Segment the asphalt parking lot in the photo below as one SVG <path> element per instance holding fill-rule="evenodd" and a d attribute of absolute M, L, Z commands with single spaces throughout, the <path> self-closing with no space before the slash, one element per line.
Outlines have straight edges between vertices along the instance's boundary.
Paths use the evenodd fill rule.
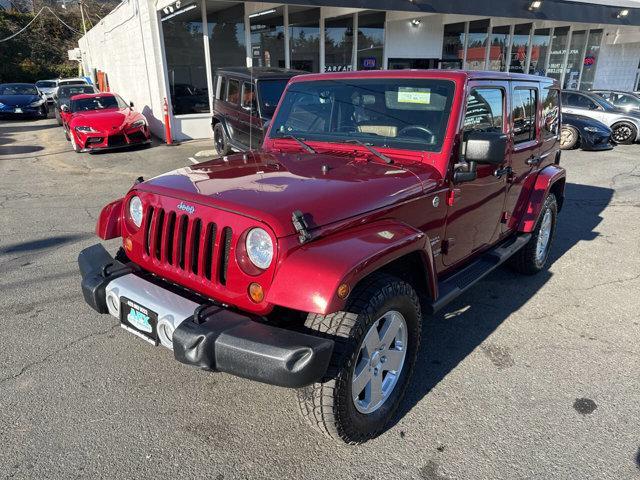
<path fill-rule="evenodd" d="M 221 374 L 205 373 L 174 362 L 171 351 L 152 347 L 119 328 L 116 319 L 94 313 L 81 298 L 76 260 L 79 250 L 97 241 L 93 233 L 100 207 L 124 193 L 138 176 L 148 177 L 185 165 L 210 143 L 197 142 L 93 155 L 73 153 L 60 128 L 51 120 L 0 123 L 0 306 L 2 312 L 0 360 L 0 478 L 306 478 L 378 479 L 382 478 L 449 479 L 626 479 L 640 476 L 640 394 L 638 374 L 640 363 L 640 145 L 618 147 L 610 152 L 564 152 L 563 165 L 568 169 L 567 198 L 561 214 L 549 271 L 527 278 L 501 268 L 437 316 L 425 319 L 423 348 L 408 396 L 396 421 L 383 436 L 359 447 L 340 446 L 315 434 L 300 422 L 293 392 Z"/>

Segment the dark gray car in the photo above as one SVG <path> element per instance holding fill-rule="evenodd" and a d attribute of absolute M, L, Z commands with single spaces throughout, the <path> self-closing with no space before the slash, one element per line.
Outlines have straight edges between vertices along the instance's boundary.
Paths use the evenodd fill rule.
<path fill-rule="evenodd" d="M 613 105 L 600 96 L 593 93 L 564 90 L 562 93 L 562 111 L 567 113 L 585 116 L 600 121 L 612 129 L 612 140 L 618 144 L 630 144 L 640 140 L 640 112 L 627 112 Z"/>
<path fill-rule="evenodd" d="M 62 125 L 62 121 L 60 112 L 62 105 L 70 105 L 70 98 L 75 95 L 93 93 L 97 93 L 97 89 L 90 85 L 85 84 L 83 85 L 66 85 L 60 86 L 54 96 L 54 106 L 56 121 L 57 119 L 59 125 Z"/>

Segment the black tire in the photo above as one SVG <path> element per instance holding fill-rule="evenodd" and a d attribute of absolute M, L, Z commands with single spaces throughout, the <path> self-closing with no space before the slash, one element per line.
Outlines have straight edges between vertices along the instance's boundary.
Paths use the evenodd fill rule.
<path fill-rule="evenodd" d="M 611 126 L 612 132 L 612 139 L 614 143 L 626 145 L 634 143 L 637 136 L 637 129 L 635 125 L 629 122 L 623 121 L 615 124 Z"/>
<path fill-rule="evenodd" d="M 73 149 L 76 153 L 80 153 L 80 148 L 75 140 L 75 136 L 74 138 L 72 134 L 70 135 L 70 139 L 72 146 Z"/>
<path fill-rule="evenodd" d="M 61 126 L 63 125 L 62 120 L 56 108 L 55 115 L 55 117 L 59 126 Z"/>
<path fill-rule="evenodd" d="M 64 132 L 66 140 L 69 141 L 71 140 L 69 133 L 65 128 L 64 131 Z"/>
<path fill-rule="evenodd" d="M 351 444 L 359 444 L 379 435 L 391 419 L 400 404 L 412 373 L 420 341 L 421 329 L 421 313 L 418 297 L 411 285 L 395 277 L 384 274 L 374 274 L 355 289 L 344 311 L 327 315 L 309 314 L 304 325 L 318 335 L 334 339 L 335 343 L 333 356 L 326 375 L 322 381 L 296 391 L 302 417 L 315 430 L 331 438 Z M 368 414 L 359 412 L 352 397 L 352 376 L 359 358 L 360 348 L 367 333 L 385 313 L 393 310 L 401 313 L 406 323 L 406 354 L 394 387 L 380 407 Z M 385 377 L 381 369 L 381 379 Z"/>
<path fill-rule="evenodd" d="M 580 138 L 579 133 L 573 126 L 563 125 L 561 129 L 561 135 L 560 148 L 563 150 L 570 150 L 576 148 Z"/>
<path fill-rule="evenodd" d="M 221 122 L 217 122 L 213 128 L 213 134 L 214 148 L 219 156 L 225 156 L 230 152 L 230 148 L 227 136 L 224 128 Z"/>
<path fill-rule="evenodd" d="M 532 236 L 525 246 L 513 255 L 509 260 L 509 266 L 516 271 L 523 274 L 530 275 L 536 274 L 546 267 L 552 244 L 555 236 L 558 210 L 557 201 L 554 194 L 549 194 L 546 198 L 542 207 L 536 226 L 532 232 Z M 541 235 L 541 228 L 547 211 L 551 218 L 550 232 L 544 253 L 541 257 L 537 252 L 538 242 Z"/>

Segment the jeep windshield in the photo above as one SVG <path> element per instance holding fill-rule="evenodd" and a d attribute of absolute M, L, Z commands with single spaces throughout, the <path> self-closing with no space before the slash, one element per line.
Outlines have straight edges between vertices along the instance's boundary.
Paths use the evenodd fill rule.
<path fill-rule="evenodd" d="M 455 87 L 452 81 L 432 79 L 403 79 L 391 78 L 365 79 L 350 78 L 346 79 L 307 81 L 297 82 L 290 85 L 284 96 L 269 136 L 275 139 L 292 135 L 307 141 L 320 141 L 342 143 L 357 140 L 372 146 L 414 150 L 438 151 L 441 147 L 446 130 Z"/>

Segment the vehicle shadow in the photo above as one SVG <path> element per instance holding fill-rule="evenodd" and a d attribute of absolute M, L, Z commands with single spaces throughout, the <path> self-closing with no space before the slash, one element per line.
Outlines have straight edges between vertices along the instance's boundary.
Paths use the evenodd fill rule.
<path fill-rule="evenodd" d="M 58 127 L 58 123 L 52 124 L 31 124 L 25 123 L 25 120 L 20 122 L 16 121 L 1 121 L 2 125 L 0 126 L 0 130 L 4 133 L 21 133 L 33 131 L 37 131 L 49 129 Z M 7 123 L 11 124 L 16 123 L 20 123 L 20 125 L 12 125 L 8 126 Z"/>
<path fill-rule="evenodd" d="M 472 352 L 477 348 L 513 313 L 517 311 L 548 282 L 553 274 L 547 270 L 533 276 L 523 276 L 503 267 L 493 272 L 478 285 L 473 287 L 461 297 L 433 316 L 427 316 L 423 322 L 423 338 L 414 373 L 403 402 L 389 428 L 397 423 Z M 566 184 L 564 208 L 559 216 L 557 231 L 550 258 L 551 265 L 579 242 L 592 240 L 599 236 L 596 229 L 602 219 L 601 213 L 611 201 L 614 193 L 612 189 L 575 184 Z M 488 355 L 498 369 L 501 361 L 512 363 L 511 357 L 501 358 L 500 353 Z"/>
<path fill-rule="evenodd" d="M 44 146 L 30 145 L 11 145 L 6 147 L 0 152 L 0 156 L 7 155 L 16 155 L 32 153 L 44 150 Z M 6 143 L 10 143 L 8 140 Z"/>
<path fill-rule="evenodd" d="M 83 233 L 81 234 L 70 234 L 55 236 L 24 242 L 20 242 L 0 247 L 0 255 L 15 253 L 33 252 L 56 247 L 71 243 L 91 237 L 90 234 Z"/>

